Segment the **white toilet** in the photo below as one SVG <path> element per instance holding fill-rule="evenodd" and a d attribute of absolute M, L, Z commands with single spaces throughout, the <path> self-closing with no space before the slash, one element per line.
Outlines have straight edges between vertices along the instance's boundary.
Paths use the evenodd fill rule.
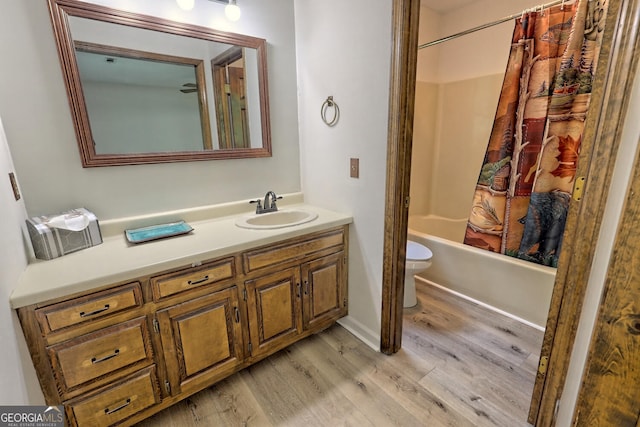
<path fill-rule="evenodd" d="M 419 243 L 409 240 L 407 240 L 405 269 L 404 292 L 404 300 L 403 307 L 406 308 L 414 307 L 417 303 L 415 282 L 414 275 L 415 275 L 429 268 L 431 264 L 431 260 L 433 255 L 430 249 Z"/>

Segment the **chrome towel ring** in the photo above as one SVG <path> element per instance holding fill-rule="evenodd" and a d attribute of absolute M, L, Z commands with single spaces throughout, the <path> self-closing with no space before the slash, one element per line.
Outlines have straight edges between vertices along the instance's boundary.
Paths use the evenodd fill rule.
<path fill-rule="evenodd" d="M 322 105 L 321 110 L 321 118 L 328 126 L 332 127 L 339 121 L 340 111 L 338 105 L 333 101 L 333 96 L 329 96 Z M 328 120 L 327 115 L 327 110 L 332 107 L 334 109 L 333 118 L 330 120 Z"/>

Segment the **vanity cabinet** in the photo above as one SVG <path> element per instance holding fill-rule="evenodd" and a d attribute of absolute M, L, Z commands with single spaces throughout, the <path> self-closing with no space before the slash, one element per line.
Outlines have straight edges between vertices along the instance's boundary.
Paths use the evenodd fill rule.
<path fill-rule="evenodd" d="M 229 279 L 235 279 L 235 261 L 233 257 L 230 257 L 217 261 L 205 263 L 197 263 L 189 267 L 157 276 L 151 277 L 151 287 L 154 301 L 159 301 L 165 298 L 184 292 L 190 291 L 199 288 L 208 287 L 214 291 L 227 283 Z"/>
<path fill-rule="evenodd" d="M 226 289 L 157 311 L 155 323 L 161 339 L 161 344 L 167 375 L 165 386 L 167 394 L 175 395 L 196 391 L 234 372 L 243 362 L 244 356 L 241 320 L 237 286 L 232 286 Z"/>
<path fill-rule="evenodd" d="M 161 398 L 150 328 L 144 308 L 144 301 L 141 281 L 137 280 L 104 290 L 57 301 L 21 308 L 18 312 L 47 404 L 64 404 L 69 425 L 80 425 L 105 426 L 119 423 L 132 415 L 161 402 Z"/>
<path fill-rule="evenodd" d="M 251 356 L 260 357 L 274 352 L 296 341 L 302 332 L 302 316 L 300 296 L 300 274 L 298 268 L 290 268 L 285 270 L 267 275 L 245 282 L 249 323 L 250 339 L 249 351 Z"/>
<path fill-rule="evenodd" d="M 153 355 L 149 333 L 145 317 L 140 317 L 130 321 L 124 322 L 86 334 L 46 347 L 48 358 L 52 366 L 57 388 L 63 399 L 75 395 L 77 391 L 85 388 L 110 382 L 122 372 L 127 373 L 136 370 L 140 367 L 147 366 L 153 363 Z"/>
<path fill-rule="evenodd" d="M 346 280 L 346 258 L 343 251 L 335 253 L 303 264 L 301 268 L 302 281 L 301 285 L 303 306 L 303 326 L 305 330 L 313 330 L 324 327 L 347 314 L 347 290 L 344 284 Z"/>
<path fill-rule="evenodd" d="M 47 404 L 64 404 L 69 425 L 88 426 L 131 425 L 309 335 L 320 331 L 347 314 L 347 278 L 348 226 L 340 226 L 161 272 L 98 289 L 17 309 L 32 358 Z"/>
<path fill-rule="evenodd" d="M 246 297 L 249 317 L 250 339 L 250 354 L 254 357 L 270 354 L 298 340 L 301 335 L 325 328 L 347 313 L 346 275 L 344 250 L 346 242 L 346 229 L 339 228 L 333 231 L 278 245 L 260 248 L 243 254 L 244 270 L 246 274 L 255 278 L 245 282 Z"/>
<path fill-rule="evenodd" d="M 143 302 L 140 281 L 131 283 L 101 292 L 96 292 L 76 298 L 66 300 L 35 309 L 35 313 L 43 334 L 46 335 L 75 326 L 80 326 L 86 322 L 94 322 L 120 312 L 141 307 Z"/>

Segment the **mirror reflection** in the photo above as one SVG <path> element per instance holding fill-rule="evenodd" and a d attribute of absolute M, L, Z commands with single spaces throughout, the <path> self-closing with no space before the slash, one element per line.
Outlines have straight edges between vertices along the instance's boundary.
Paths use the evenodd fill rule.
<path fill-rule="evenodd" d="M 203 61 L 195 59 L 165 56 L 161 59 L 151 53 L 76 42 L 76 57 L 96 154 L 106 154 L 181 151 L 195 151 L 212 148 L 211 133 L 207 131 L 209 124 L 206 102 L 198 102 L 205 99 Z"/>
<path fill-rule="evenodd" d="M 271 156 L 266 69 L 266 42 L 262 39 L 193 26 L 115 10 L 71 0 L 50 0 L 55 34 L 59 49 L 84 167 L 114 165 Z"/>
<path fill-rule="evenodd" d="M 250 141 L 249 122 L 247 114 L 246 83 L 245 70 L 243 56 L 243 50 L 239 48 L 233 48 L 212 60 L 212 69 L 213 73 L 218 139 L 220 147 L 229 148 L 243 148 L 250 147 Z"/>

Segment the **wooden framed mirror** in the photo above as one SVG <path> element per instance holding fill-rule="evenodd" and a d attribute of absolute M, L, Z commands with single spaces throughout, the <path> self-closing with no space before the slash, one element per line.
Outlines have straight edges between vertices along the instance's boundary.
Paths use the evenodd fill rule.
<path fill-rule="evenodd" d="M 206 28 L 118 10 L 74 0 L 49 0 L 50 13 L 83 167 L 89 167 L 271 156 L 266 44 L 264 39 Z"/>

